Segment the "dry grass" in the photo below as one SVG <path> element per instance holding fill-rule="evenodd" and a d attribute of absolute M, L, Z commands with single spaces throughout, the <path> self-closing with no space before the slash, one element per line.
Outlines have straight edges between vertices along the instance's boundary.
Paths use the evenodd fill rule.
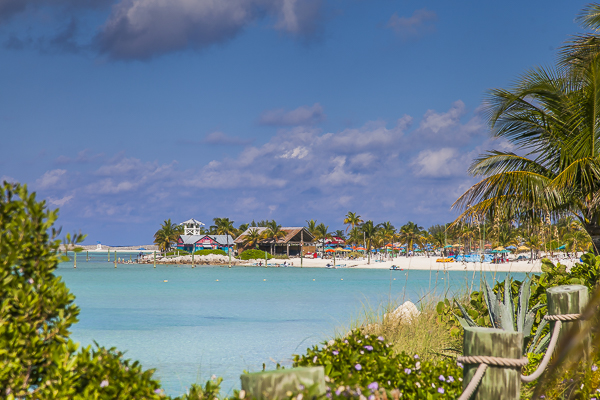
<path fill-rule="evenodd" d="M 438 315 L 435 308 L 439 300 L 434 298 L 425 298 L 419 304 L 420 314 L 411 318 L 396 318 L 390 315 L 401 303 L 394 301 L 381 303 L 375 307 L 367 303 L 363 303 L 363 307 L 356 317 L 352 319 L 349 325 L 336 331 L 336 337 L 344 336 L 349 330 L 359 328 L 366 334 L 373 334 L 383 336 L 393 347 L 396 352 L 405 352 L 409 354 L 417 354 L 423 358 L 434 360 L 458 355 L 462 348 L 462 337 L 453 337 L 446 326 L 437 321 Z"/>

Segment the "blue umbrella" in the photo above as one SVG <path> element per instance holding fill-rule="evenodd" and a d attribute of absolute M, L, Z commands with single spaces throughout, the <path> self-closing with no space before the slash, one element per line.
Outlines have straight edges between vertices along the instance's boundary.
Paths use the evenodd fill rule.
<path fill-rule="evenodd" d="M 516 247 L 511 245 L 512 246 L 507 246 L 506 249 L 513 250 L 511 249 L 516 249 Z"/>
<path fill-rule="evenodd" d="M 558 250 L 562 250 L 566 248 L 566 245 L 563 244 L 562 246 L 558 247 Z"/>

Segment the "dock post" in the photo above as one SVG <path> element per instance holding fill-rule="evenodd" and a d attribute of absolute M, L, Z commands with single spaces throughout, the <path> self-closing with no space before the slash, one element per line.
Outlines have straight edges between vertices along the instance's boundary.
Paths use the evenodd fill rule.
<path fill-rule="evenodd" d="M 465 327 L 464 331 L 463 358 L 474 357 L 495 357 L 505 359 L 511 359 L 517 362 L 522 360 L 523 334 L 518 332 L 512 332 L 494 328 L 472 327 Z M 515 400 L 520 399 L 521 380 L 520 376 L 521 366 L 510 367 L 495 365 L 488 365 L 484 372 L 480 382 L 469 400 L 485 400 L 492 399 Z M 464 365 L 463 374 L 463 390 L 467 388 L 482 363 L 477 362 L 467 363 L 463 360 Z"/>
<path fill-rule="evenodd" d="M 546 289 L 547 301 L 547 312 L 548 316 L 556 315 L 577 314 L 581 314 L 587 305 L 589 300 L 589 293 L 587 287 L 580 285 L 564 285 L 553 287 Z M 579 331 L 583 326 L 584 321 L 576 319 L 571 321 L 562 321 L 562 326 L 560 330 L 558 342 L 560 342 L 563 336 L 575 325 Z M 584 355 L 583 359 L 588 359 L 591 349 L 591 340 L 589 336 L 585 340 L 583 348 Z M 551 322 L 550 333 L 554 328 L 555 322 Z M 579 354 L 577 358 L 582 359 Z"/>
<path fill-rule="evenodd" d="M 117 266 L 117 253 L 115 249 L 114 254 L 114 267 L 116 270 Z"/>
<path fill-rule="evenodd" d="M 156 251 L 154 251 L 154 258 L 153 265 L 154 263 L 154 268 L 156 268 Z"/>

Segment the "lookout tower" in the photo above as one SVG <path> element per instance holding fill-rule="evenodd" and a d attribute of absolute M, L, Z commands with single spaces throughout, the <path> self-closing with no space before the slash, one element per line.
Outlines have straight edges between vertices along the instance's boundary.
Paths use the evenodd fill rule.
<path fill-rule="evenodd" d="M 179 224 L 180 225 L 184 226 L 184 235 L 201 235 L 201 227 L 205 225 L 205 224 L 192 218 Z"/>

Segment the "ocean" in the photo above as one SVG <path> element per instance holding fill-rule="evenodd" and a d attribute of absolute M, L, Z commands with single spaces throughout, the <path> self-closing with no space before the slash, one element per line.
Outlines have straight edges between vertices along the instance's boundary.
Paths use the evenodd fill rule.
<path fill-rule="evenodd" d="M 81 309 L 78 323 L 72 327 L 72 339 L 86 346 L 95 341 L 106 347 L 114 347 L 126 352 L 126 357 L 139 360 L 146 369 L 153 368 L 165 391 L 171 395 L 180 395 L 193 383 L 206 382 L 213 374 L 224 378 L 222 388 L 225 394 L 239 387 L 239 376 L 245 371 L 260 371 L 265 363 L 267 369 L 274 369 L 276 364 L 291 365 L 292 354 L 301 354 L 309 347 L 331 338 L 338 331 L 344 331 L 352 319 L 357 317 L 365 307 L 375 307 L 390 300 L 401 303 L 408 299 L 416 304 L 429 292 L 454 294 L 465 292 L 467 283 L 473 282 L 473 273 L 464 271 L 441 272 L 420 270 L 400 271 L 356 269 L 285 268 L 201 266 L 193 269 L 189 266 L 143 265 L 113 264 L 97 254 L 88 263 L 84 254 L 79 254 L 76 270 L 71 262 L 60 263 L 57 272 L 76 296 L 76 303 Z M 514 278 L 523 279 L 524 273 L 513 273 Z M 479 272 L 474 279 L 476 289 L 479 284 Z M 504 279 L 505 273 L 498 273 L 496 279 Z M 122 253 L 118 257 L 130 258 Z"/>

